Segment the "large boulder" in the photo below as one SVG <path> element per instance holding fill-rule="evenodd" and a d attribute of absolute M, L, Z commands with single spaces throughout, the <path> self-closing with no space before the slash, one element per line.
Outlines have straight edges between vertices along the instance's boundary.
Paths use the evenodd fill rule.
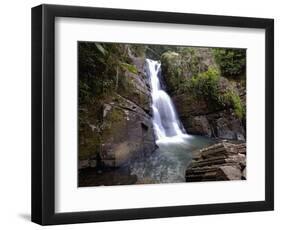
<path fill-rule="evenodd" d="M 101 157 L 103 162 L 107 165 L 116 167 L 125 163 L 133 157 L 143 156 L 148 155 L 156 149 L 154 133 L 150 115 L 146 113 L 143 109 L 133 102 L 124 98 L 117 94 L 109 104 L 104 105 L 103 122 L 101 126 L 101 133 L 102 151 Z"/>
<path fill-rule="evenodd" d="M 201 149 L 194 157 L 192 163 L 187 167 L 186 174 L 186 182 L 207 181 L 235 180 L 246 179 L 246 143 L 235 143 L 223 142 L 216 144 L 212 145 L 206 148 Z"/>
<path fill-rule="evenodd" d="M 223 111 L 218 114 L 212 114 L 208 116 L 209 120 L 212 120 L 215 131 L 215 136 L 224 139 L 228 139 L 245 141 L 245 130 L 243 126 L 241 121 L 237 117 L 233 115 L 231 111 Z"/>
<path fill-rule="evenodd" d="M 190 116 L 189 121 L 189 122 L 184 121 L 185 126 L 189 132 L 190 133 L 200 135 L 204 134 L 206 136 L 211 137 L 212 135 L 212 129 L 210 124 L 206 116 L 200 115 L 198 116 L 193 116 L 195 117 Z"/>

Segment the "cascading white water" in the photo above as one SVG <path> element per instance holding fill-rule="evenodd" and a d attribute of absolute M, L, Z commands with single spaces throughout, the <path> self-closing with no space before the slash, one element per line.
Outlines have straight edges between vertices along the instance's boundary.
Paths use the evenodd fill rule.
<path fill-rule="evenodd" d="M 159 78 L 159 74 L 161 70 L 161 64 L 155 60 L 146 59 L 147 64 L 149 72 L 149 76 L 151 84 L 152 103 L 153 115 L 153 121 L 154 131 L 158 142 L 168 142 L 172 141 L 174 142 L 183 141 L 183 139 L 190 136 L 185 133 L 185 130 L 181 129 L 177 114 L 172 101 L 169 95 L 162 89 Z"/>

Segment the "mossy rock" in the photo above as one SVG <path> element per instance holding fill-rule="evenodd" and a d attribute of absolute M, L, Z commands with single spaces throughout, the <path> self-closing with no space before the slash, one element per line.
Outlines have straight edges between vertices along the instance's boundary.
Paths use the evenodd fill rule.
<path fill-rule="evenodd" d="M 100 135 L 95 129 L 94 127 L 88 124 L 83 124 L 85 125 L 80 125 L 79 130 L 79 160 L 84 160 L 96 157 L 96 155 L 99 151 L 101 142 Z"/>

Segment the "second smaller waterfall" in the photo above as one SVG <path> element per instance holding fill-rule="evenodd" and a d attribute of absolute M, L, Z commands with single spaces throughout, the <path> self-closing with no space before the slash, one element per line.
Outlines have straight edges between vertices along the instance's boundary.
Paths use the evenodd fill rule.
<path fill-rule="evenodd" d="M 183 128 L 181 128 L 179 120 L 175 109 L 172 101 L 169 95 L 162 89 L 159 78 L 159 74 L 161 70 L 161 64 L 158 62 L 153 60 L 147 59 L 147 63 L 151 85 L 152 102 L 153 116 L 153 121 L 154 129 L 157 140 L 157 142 L 162 141 L 166 142 L 169 141 L 182 141 L 184 137 L 189 137 L 185 132 Z"/>

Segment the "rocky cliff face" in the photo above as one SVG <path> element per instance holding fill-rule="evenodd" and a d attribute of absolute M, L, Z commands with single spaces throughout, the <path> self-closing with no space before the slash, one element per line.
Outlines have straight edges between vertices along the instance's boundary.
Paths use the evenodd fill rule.
<path fill-rule="evenodd" d="M 113 62 L 108 73 L 113 74 L 116 81 L 111 81 L 105 73 L 106 71 L 99 71 L 99 73 L 104 73 L 100 78 L 104 78 L 102 93 L 95 96 L 95 100 L 82 104 L 79 108 L 79 168 L 92 167 L 102 167 L 104 166 L 117 167 L 128 162 L 131 158 L 150 154 L 156 149 L 155 140 L 151 118 L 152 114 L 151 105 L 150 87 L 145 74 L 145 59 L 142 57 L 135 57 L 132 53 L 132 47 L 125 47 L 125 50 L 120 50 L 126 61 Z M 93 86 L 92 91 L 99 90 L 99 88 Z"/>
<path fill-rule="evenodd" d="M 245 115 L 245 105 L 246 101 L 245 96 L 246 95 L 244 81 L 240 79 L 233 79 L 228 76 L 223 78 L 218 61 L 215 58 L 214 52 L 208 48 L 187 48 L 178 53 L 169 51 L 163 54 L 161 58 L 162 68 L 162 73 L 168 91 L 172 97 L 178 112 L 181 121 L 188 133 L 234 140 L 245 140 L 246 136 Z"/>

